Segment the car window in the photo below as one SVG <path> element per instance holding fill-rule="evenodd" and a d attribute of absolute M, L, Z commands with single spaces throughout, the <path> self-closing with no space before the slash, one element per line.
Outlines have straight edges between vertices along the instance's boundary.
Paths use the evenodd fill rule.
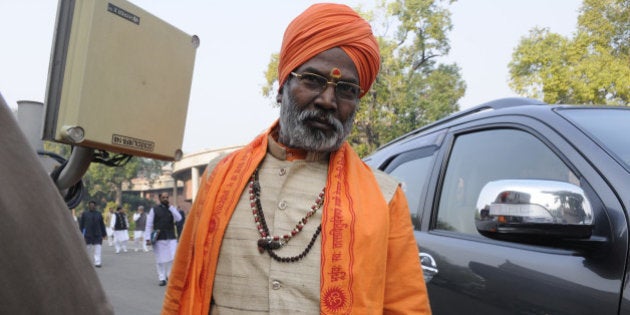
<path fill-rule="evenodd" d="M 432 146 L 404 153 L 394 159 L 385 170 L 387 172 L 401 182 L 402 188 L 406 195 L 410 210 L 413 224 L 415 229 L 420 229 L 420 222 L 418 216 L 418 211 L 429 176 L 434 154 L 436 151 L 436 146 Z"/>
<path fill-rule="evenodd" d="M 564 181 L 579 185 L 578 179 L 554 152 L 536 137 L 524 131 L 513 129 L 492 129 L 478 132 L 463 134 L 456 137 L 448 162 L 439 201 L 435 228 L 469 234 L 478 235 L 474 222 L 477 198 L 483 186 L 490 181 L 501 179 L 540 179 Z"/>
<path fill-rule="evenodd" d="M 576 124 L 577 127 L 593 137 L 595 141 L 602 145 L 630 170 L 630 139 L 627 134 L 630 133 L 630 111 L 626 108 L 621 109 L 603 108 L 573 108 L 569 109 L 559 109 L 558 112 Z"/>

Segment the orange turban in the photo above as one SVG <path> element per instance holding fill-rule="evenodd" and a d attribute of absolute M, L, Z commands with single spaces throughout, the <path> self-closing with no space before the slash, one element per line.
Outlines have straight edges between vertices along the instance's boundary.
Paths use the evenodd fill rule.
<path fill-rule="evenodd" d="M 380 56 L 378 44 L 372 32 L 371 26 L 350 7 L 340 4 L 323 3 L 313 5 L 297 17 L 290 23 L 285 32 L 281 49 L 278 68 L 280 87 L 284 84 L 289 74 L 301 65 L 313 57 L 322 52 L 335 47 L 340 47 L 348 54 L 353 61 L 358 71 L 359 83 L 364 93 L 360 94 L 360 98 L 368 91 L 377 76 L 380 66 Z"/>

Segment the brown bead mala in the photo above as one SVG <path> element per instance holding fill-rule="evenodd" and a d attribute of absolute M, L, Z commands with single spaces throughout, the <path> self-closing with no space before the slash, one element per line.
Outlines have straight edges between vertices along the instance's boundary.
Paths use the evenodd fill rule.
<path fill-rule="evenodd" d="M 290 234 L 286 234 L 282 236 L 272 236 L 266 223 L 260 200 L 260 185 L 258 177 L 258 167 L 252 175 L 249 184 L 250 204 L 256 225 L 261 237 L 257 243 L 258 248 L 260 253 L 267 251 L 271 258 L 279 262 L 293 262 L 298 261 L 305 257 L 311 249 L 321 231 L 321 224 L 318 226 L 309 243 L 302 253 L 298 255 L 290 257 L 280 257 L 273 251 L 279 249 L 288 243 L 292 237 L 301 232 L 308 219 L 316 213 L 320 209 L 323 204 L 325 188 L 318 196 L 315 203 L 303 218 L 299 220 L 295 227 Z"/>

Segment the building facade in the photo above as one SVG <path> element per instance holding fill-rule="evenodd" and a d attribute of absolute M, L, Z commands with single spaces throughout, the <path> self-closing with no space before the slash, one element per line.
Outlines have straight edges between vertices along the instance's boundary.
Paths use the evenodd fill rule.
<path fill-rule="evenodd" d="M 166 167 L 162 170 L 162 174 L 158 179 L 135 178 L 123 184 L 122 189 L 124 194 L 135 194 L 142 198 L 150 200 L 155 203 L 159 202 L 158 196 L 162 192 L 168 192 L 172 195 L 171 203 L 179 207 L 187 213 L 191 208 L 198 190 L 202 175 L 210 161 L 218 157 L 223 156 L 241 147 L 242 146 L 236 146 L 210 150 L 203 150 L 183 156 L 181 160 L 172 163 L 170 167 Z"/>

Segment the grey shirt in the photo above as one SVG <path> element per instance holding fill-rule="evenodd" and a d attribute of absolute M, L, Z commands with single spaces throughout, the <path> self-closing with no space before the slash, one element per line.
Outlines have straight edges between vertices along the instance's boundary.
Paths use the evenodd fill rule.
<path fill-rule="evenodd" d="M 0 314 L 113 314 L 113 309 L 108 300 L 88 256 L 85 252 L 85 243 L 71 212 L 67 207 L 55 185 L 41 164 L 35 152 L 18 126 L 13 115 L 0 96 L 0 148 L 0 218 L 0 230 L 9 241 L 3 242 L 0 262 Z"/>

